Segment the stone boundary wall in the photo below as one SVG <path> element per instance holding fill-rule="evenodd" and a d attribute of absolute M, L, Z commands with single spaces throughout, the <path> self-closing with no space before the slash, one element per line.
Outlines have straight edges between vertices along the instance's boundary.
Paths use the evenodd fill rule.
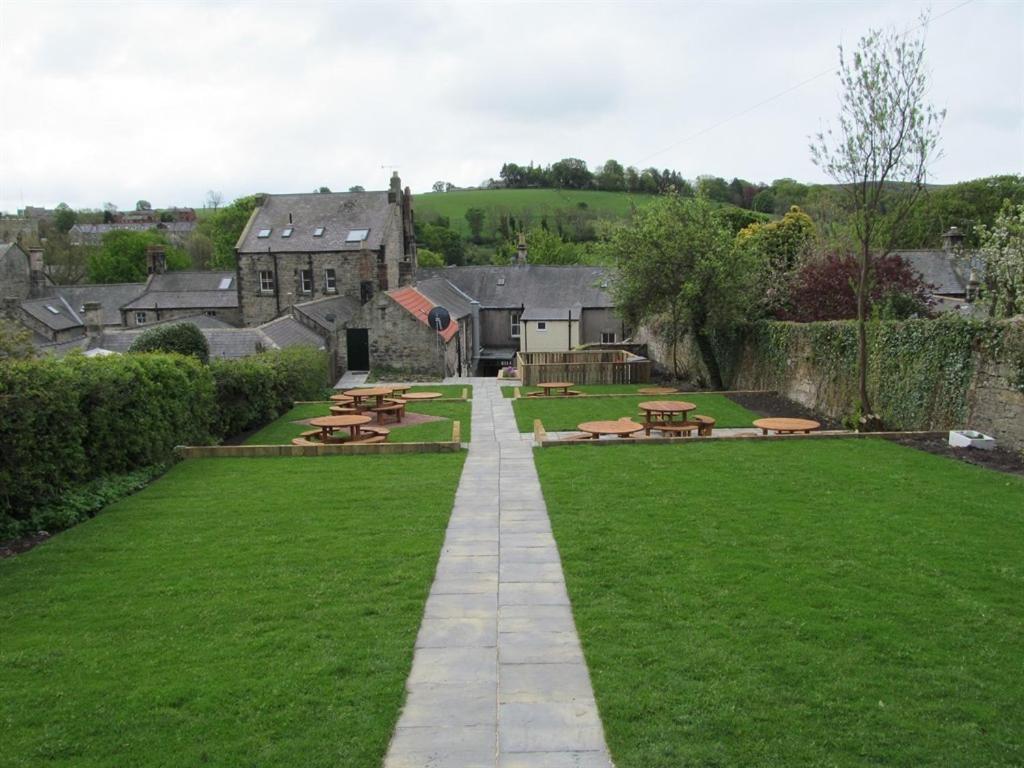
<path fill-rule="evenodd" d="M 926 340 L 917 348 L 904 344 L 900 360 L 876 348 L 869 352 L 872 367 L 868 382 L 875 408 L 883 411 L 898 398 L 908 402 L 908 393 L 920 398 L 916 411 L 904 411 L 901 417 L 888 419 L 894 428 L 912 430 L 942 430 L 972 428 L 996 437 L 1001 447 L 1024 449 L 1024 318 L 975 324 L 974 342 L 957 348 L 965 350 L 936 369 L 941 374 L 957 368 L 949 378 L 923 375 L 931 348 Z M 834 357 L 841 334 L 822 331 L 842 331 L 841 325 L 853 326 L 852 320 L 827 323 L 765 323 L 764 327 L 785 330 L 788 347 L 767 348 L 748 337 L 739 347 L 727 352 L 723 367 L 729 386 L 736 389 L 771 390 L 833 420 L 843 421 L 854 413 L 857 401 L 855 350 L 847 344 L 841 364 Z M 697 379 L 705 373 L 693 342 L 685 338 L 676 350 L 682 375 Z M 672 350 L 645 330 L 651 356 L 662 369 L 672 370 Z M 948 320 L 915 320 L 918 330 L 935 329 Z M 880 323 L 881 329 L 892 338 L 899 333 L 899 323 Z M 822 347 L 830 338 L 831 348 Z"/>

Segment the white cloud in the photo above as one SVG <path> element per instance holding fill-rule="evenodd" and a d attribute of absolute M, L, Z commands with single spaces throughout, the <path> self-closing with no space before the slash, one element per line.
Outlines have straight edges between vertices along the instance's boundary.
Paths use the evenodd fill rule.
<path fill-rule="evenodd" d="M 200 204 L 210 187 L 230 198 L 256 191 L 302 191 L 320 186 L 384 188 L 392 164 L 414 190 L 425 191 L 436 178 L 470 185 L 497 173 L 503 161 L 548 163 L 571 154 L 595 165 L 612 156 L 627 164 L 676 168 L 689 177 L 707 173 L 766 181 L 782 176 L 820 180 L 807 152 L 807 137 L 836 112 L 837 84 L 830 74 L 730 121 L 726 119 L 836 64 L 836 44 L 852 44 L 871 25 L 911 26 L 923 5 L 906 3 L 737 4 L 201 3 L 48 4 L 6 0 L 0 4 L 0 93 L 4 94 L 4 120 L 0 122 L 0 209 L 59 202 L 96 207 L 110 199 L 125 208 L 144 196 L 156 205 Z M 943 132 L 944 159 L 935 166 L 935 180 L 950 181 L 1024 169 L 1024 4 L 976 1 L 932 22 L 927 41 L 933 100 L 949 112 Z M 932 4 L 935 17 L 956 7 L 956 0 Z"/>

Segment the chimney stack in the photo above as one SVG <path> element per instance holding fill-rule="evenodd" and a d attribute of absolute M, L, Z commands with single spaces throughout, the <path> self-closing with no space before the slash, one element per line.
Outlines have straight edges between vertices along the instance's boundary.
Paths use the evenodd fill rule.
<path fill-rule="evenodd" d="M 44 268 L 43 248 L 29 248 L 28 252 L 30 272 L 30 297 L 35 298 L 44 296 L 46 289 L 46 278 Z"/>
<path fill-rule="evenodd" d="M 963 244 L 964 236 L 957 226 L 951 226 L 949 230 L 943 235 L 943 250 L 950 253 L 954 252 L 960 249 Z"/>
<path fill-rule="evenodd" d="M 525 233 L 520 232 L 518 236 L 518 240 L 515 264 L 518 266 L 526 265 L 527 261 L 527 249 Z"/>
<path fill-rule="evenodd" d="M 388 203 L 398 203 L 401 192 L 401 181 L 397 171 L 394 170 L 390 181 L 390 188 L 388 194 Z"/>
<path fill-rule="evenodd" d="M 91 338 L 99 337 L 102 333 L 103 326 L 102 315 L 102 307 L 101 303 L 93 301 L 94 302 L 87 302 L 83 305 L 84 311 L 84 318 L 86 335 Z"/>
<path fill-rule="evenodd" d="M 149 275 L 162 274 L 166 271 L 166 255 L 165 248 L 160 245 L 151 245 L 146 248 L 147 271 Z"/>

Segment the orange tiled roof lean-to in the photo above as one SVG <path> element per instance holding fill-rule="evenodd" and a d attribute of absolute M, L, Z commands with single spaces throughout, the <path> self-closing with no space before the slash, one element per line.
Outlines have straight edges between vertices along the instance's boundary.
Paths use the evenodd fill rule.
<path fill-rule="evenodd" d="M 427 317 L 429 312 L 437 305 L 414 288 L 408 287 L 387 292 L 390 297 L 425 325 L 429 325 Z M 439 334 L 445 342 L 450 341 L 459 330 L 458 322 L 453 319 L 448 327 Z"/>

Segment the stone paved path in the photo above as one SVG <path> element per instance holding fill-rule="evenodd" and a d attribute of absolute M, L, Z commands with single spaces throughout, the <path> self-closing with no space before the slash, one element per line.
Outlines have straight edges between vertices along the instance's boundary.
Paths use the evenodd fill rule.
<path fill-rule="evenodd" d="M 559 558 L 528 442 L 519 439 L 509 399 L 502 398 L 495 379 L 473 379 L 472 436 L 444 545 L 418 637 L 411 673 L 407 682 L 408 697 L 385 759 L 385 768 L 611 768 L 610 760 L 573 619 Z"/>

